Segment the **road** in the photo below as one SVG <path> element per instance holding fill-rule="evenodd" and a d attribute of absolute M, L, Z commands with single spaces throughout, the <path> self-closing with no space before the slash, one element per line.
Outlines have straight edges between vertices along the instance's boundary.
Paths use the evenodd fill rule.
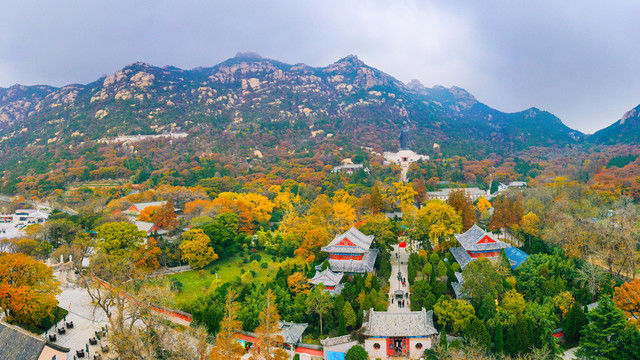
<path fill-rule="evenodd" d="M 410 293 L 408 281 L 406 282 L 406 286 L 402 286 L 402 284 L 398 279 L 398 272 L 402 273 L 402 277 L 406 279 L 408 274 L 408 262 L 409 254 L 406 250 L 406 248 L 399 248 L 398 245 L 394 245 L 391 257 L 391 261 L 392 269 L 389 281 L 390 286 L 389 291 L 389 299 L 394 298 L 393 304 L 389 303 L 388 312 L 409 312 L 411 307 L 407 304 L 401 309 L 397 304 L 399 303 L 395 299 L 395 290 L 401 290 L 406 293 L 405 302 L 408 302 Z M 397 253 L 398 257 L 395 257 Z"/>
<path fill-rule="evenodd" d="M 66 213 L 70 215 L 77 215 L 78 212 L 68 207 L 51 207 L 50 205 L 30 200 L 25 200 L 24 202 L 36 208 L 51 211 L 52 209 L 56 209 L 62 212 Z M 15 197 L 11 197 L 3 195 L 0 195 L 0 201 L 9 203 L 13 202 Z"/>

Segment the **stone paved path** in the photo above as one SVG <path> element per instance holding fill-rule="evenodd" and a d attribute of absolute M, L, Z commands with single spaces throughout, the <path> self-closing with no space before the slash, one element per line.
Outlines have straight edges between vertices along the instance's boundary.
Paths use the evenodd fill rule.
<path fill-rule="evenodd" d="M 66 334 L 57 334 L 57 340 L 55 343 L 64 347 L 70 348 L 70 360 L 76 354 L 76 350 L 85 349 L 90 337 L 95 337 L 95 331 L 99 330 L 107 324 L 106 315 L 101 310 L 94 313 L 90 298 L 85 289 L 71 285 L 63 287 L 62 292 L 58 297 L 60 307 L 70 311 L 66 318 L 66 322 L 73 321 L 74 327 L 66 330 Z M 91 358 L 98 352 L 100 342 L 95 346 L 89 345 Z M 63 326 L 64 319 L 58 324 L 53 326 L 48 332 L 50 334 L 56 331 L 56 326 Z M 85 354 L 85 359 L 89 358 Z"/>
<path fill-rule="evenodd" d="M 410 294 L 408 280 L 404 287 L 398 279 L 398 273 L 400 270 L 402 277 L 406 279 L 408 275 L 408 265 L 407 265 L 409 254 L 406 250 L 406 248 L 399 248 L 398 245 L 394 245 L 391 257 L 392 269 L 389 281 L 390 285 L 389 294 L 389 299 L 394 298 L 393 304 L 389 304 L 388 312 L 410 312 L 410 306 L 406 303 L 409 299 L 408 295 L 405 299 L 405 307 L 401 308 L 398 305 L 397 300 L 395 300 L 395 290 L 402 290 L 407 294 Z M 395 257 L 397 253 L 399 257 Z"/>

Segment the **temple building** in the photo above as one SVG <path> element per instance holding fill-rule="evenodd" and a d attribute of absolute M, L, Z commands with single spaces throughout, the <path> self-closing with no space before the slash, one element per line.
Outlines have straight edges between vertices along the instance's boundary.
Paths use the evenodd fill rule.
<path fill-rule="evenodd" d="M 368 314 L 368 321 L 363 324 L 365 339 L 365 349 L 371 358 L 387 359 L 399 357 L 414 359 L 420 358 L 425 350 L 432 347 L 435 337 L 438 333 L 433 324 L 433 311 L 426 311 L 423 307 L 422 311 L 400 312 L 379 312 L 372 309 L 365 316 L 365 320 Z"/>
<path fill-rule="evenodd" d="M 344 275 L 345 274 L 339 273 L 335 273 L 328 268 L 323 271 L 319 272 L 317 270 L 315 276 L 311 279 L 309 279 L 309 283 L 315 286 L 321 284 L 321 283 L 325 286 L 325 290 L 332 295 L 336 295 L 340 294 L 344 285 L 340 283 Z"/>
<path fill-rule="evenodd" d="M 358 273 L 374 272 L 374 264 L 379 250 L 370 248 L 375 236 L 367 236 L 354 227 L 344 233 L 336 236 L 327 246 L 320 248 L 324 252 L 329 253 L 329 263 L 332 272 L 339 272 L 351 274 Z"/>
<path fill-rule="evenodd" d="M 481 257 L 496 258 L 500 254 L 500 250 L 510 247 L 511 246 L 499 240 L 489 233 L 474 224 L 471 228 L 464 233 L 454 235 L 455 237 L 462 246 L 450 249 L 452 254 L 463 270 L 471 261 Z"/>

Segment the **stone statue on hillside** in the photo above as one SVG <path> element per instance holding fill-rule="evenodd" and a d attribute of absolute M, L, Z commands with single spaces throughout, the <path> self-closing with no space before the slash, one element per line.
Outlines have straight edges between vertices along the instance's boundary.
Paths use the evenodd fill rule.
<path fill-rule="evenodd" d="M 405 122 L 401 131 L 400 136 L 400 150 L 410 150 L 410 145 L 409 128 L 408 124 Z"/>

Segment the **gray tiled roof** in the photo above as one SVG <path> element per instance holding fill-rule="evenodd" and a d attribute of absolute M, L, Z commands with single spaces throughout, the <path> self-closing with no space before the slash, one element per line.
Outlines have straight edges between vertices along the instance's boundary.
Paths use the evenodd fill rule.
<path fill-rule="evenodd" d="M 462 284 L 457 282 L 452 282 L 451 285 L 454 291 L 455 295 L 458 300 L 462 299 L 463 293 L 462 288 Z"/>
<path fill-rule="evenodd" d="M 46 343 L 44 338 L 38 336 L 30 333 L 16 326 L 0 321 L 0 359 L 37 360 L 42 352 Z"/>
<path fill-rule="evenodd" d="M 340 283 L 341 280 L 344 275 L 343 273 L 335 273 L 328 268 L 321 272 L 316 271 L 315 276 L 308 281 L 312 284 L 315 285 L 322 283 L 326 286 L 334 286 Z"/>
<path fill-rule="evenodd" d="M 297 344 L 301 339 L 304 332 L 308 325 L 307 323 L 296 323 L 283 321 L 279 321 L 279 326 L 281 329 L 280 335 L 282 335 L 285 343 L 292 344 Z"/>
<path fill-rule="evenodd" d="M 456 261 L 460 266 L 463 271 L 469 263 L 473 260 L 463 247 L 457 247 L 455 248 L 451 248 L 450 251 L 454 257 Z"/>
<path fill-rule="evenodd" d="M 426 312 L 424 308 L 420 311 L 404 312 L 379 312 L 372 309 L 368 312 L 369 319 L 365 326 L 364 334 L 370 336 L 381 336 L 385 337 L 398 336 L 425 336 L 434 335 L 438 333 L 433 324 L 432 311 Z"/>
<path fill-rule="evenodd" d="M 459 283 L 463 283 L 464 281 L 464 279 L 462 273 L 458 272 L 455 272 L 454 274 Z"/>
<path fill-rule="evenodd" d="M 354 227 L 352 227 L 344 233 L 336 236 L 332 242 L 325 247 L 321 248 L 322 251 L 330 253 L 334 252 L 349 253 L 358 253 L 360 254 L 368 251 L 374 238 L 374 235 L 368 236 L 364 234 Z M 338 246 L 337 244 L 346 238 L 356 246 Z"/>
<path fill-rule="evenodd" d="M 497 250 L 509 247 L 509 245 L 502 242 L 494 237 L 490 234 L 486 232 L 475 224 L 471 228 L 464 233 L 454 235 L 463 248 L 468 251 L 482 251 Z M 478 244 L 486 235 L 495 242 L 484 243 Z"/>
<path fill-rule="evenodd" d="M 345 260 L 329 259 L 330 266 L 332 271 L 336 272 L 351 273 L 357 273 L 374 272 L 374 266 L 376 258 L 378 253 L 378 249 L 371 249 L 365 253 L 362 260 Z"/>

